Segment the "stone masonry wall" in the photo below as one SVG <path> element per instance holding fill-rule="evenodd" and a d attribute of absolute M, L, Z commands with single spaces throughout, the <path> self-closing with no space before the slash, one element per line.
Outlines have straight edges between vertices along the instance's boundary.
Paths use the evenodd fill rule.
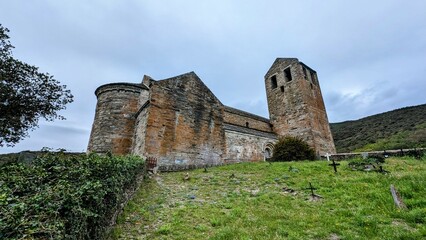
<path fill-rule="evenodd" d="M 224 106 L 224 122 L 227 123 L 240 126 L 267 132 L 272 132 L 272 128 L 269 119 L 263 118 L 259 116 L 252 114 L 236 109 L 230 107 Z"/>
<path fill-rule="evenodd" d="M 298 59 L 285 59 L 273 65 L 265 78 L 265 85 L 267 93 L 268 107 L 270 115 L 270 120 L 273 125 L 274 131 L 280 136 L 289 135 L 300 136 L 312 146 L 314 146 L 308 119 L 306 112 L 307 107 L 304 101 L 303 92 L 300 88 L 300 73 L 296 67 L 298 62 Z M 289 68 L 293 79 L 290 81 L 284 77 L 284 70 Z M 272 83 L 272 76 L 276 77 L 277 84 L 275 88 Z"/>
<path fill-rule="evenodd" d="M 263 161 L 265 158 L 265 148 L 275 143 L 276 139 L 275 135 L 271 134 L 267 135 L 263 133 L 257 133 L 256 130 L 247 130 L 243 128 L 239 127 L 239 129 L 234 126 L 225 126 L 226 146 L 227 146 L 226 150 L 225 163 L 249 162 L 256 161 Z"/>
<path fill-rule="evenodd" d="M 145 156 L 145 143 L 146 137 L 145 139 L 147 128 L 147 123 L 149 111 L 150 103 L 148 100 L 142 106 L 139 110 L 136 119 L 134 138 L 134 141 L 132 149 L 132 154 L 138 155 L 141 156 Z"/>
<path fill-rule="evenodd" d="M 299 65 L 299 67 L 302 68 L 302 73 L 306 72 L 306 73 L 302 82 L 302 89 L 305 89 L 304 93 L 304 102 L 306 103 L 308 115 L 309 123 L 312 132 L 314 144 L 318 154 L 331 153 L 336 153 L 334 142 L 331 132 L 326 111 L 325 106 L 322 95 L 316 72 L 307 66 L 303 64 Z"/>
<path fill-rule="evenodd" d="M 131 152 L 133 154 L 141 156 L 144 156 L 145 150 L 145 139 L 147 123 L 148 113 L 149 115 L 150 97 L 150 92 L 148 91 L 142 91 L 140 95 L 139 94 L 138 107 L 139 107 L 138 111 L 135 115 L 136 120 L 135 125 L 133 141 L 133 146 Z M 144 76 L 144 80 L 148 77 Z M 143 86 L 147 86 L 143 83 L 142 82 Z"/>
<path fill-rule="evenodd" d="M 88 152 L 93 152 L 104 153 L 109 152 L 120 155 L 130 153 L 132 146 L 134 131 L 134 126 L 135 122 L 134 115 L 138 110 L 138 106 L 139 96 L 142 91 L 147 91 L 138 84 L 130 84 L 123 83 L 119 84 L 110 84 L 104 85 L 98 88 L 95 93 L 98 99 L 95 116 L 88 147 Z"/>
<path fill-rule="evenodd" d="M 265 76 L 265 83 L 270 119 L 265 118 L 223 105 L 193 72 L 167 79 L 157 81 L 145 75 L 141 84 L 121 83 L 106 84 L 98 88 L 95 93 L 98 99 L 95 117 L 89 142 L 88 151 L 101 153 L 126 154 L 130 153 L 148 157 L 156 157 L 161 170 L 176 170 L 216 165 L 235 162 L 263 160 L 266 147 L 268 154 L 279 136 L 292 135 L 301 137 L 316 149 L 318 155 L 335 152 L 334 144 L 316 72 L 295 58 L 277 58 Z"/>
<path fill-rule="evenodd" d="M 280 136 L 289 135 L 298 136 L 307 141 L 310 146 L 316 149 L 318 155 L 327 153 L 335 153 L 334 143 L 331 134 L 323 100 L 317 77 L 316 72 L 294 58 L 288 58 L 284 59 L 277 59 L 266 75 L 265 78 L 265 84 L 267 95 L 270 120 L 273 125 L 273 130 Z M 291 75 L 291 80 L 288 76 L 289 74 L 285 71 L 289 71 Z"/>
<path fill-rule="evenodd" d="M 145 151 L 146 156 L 156 157 L 161 170 L 176 170 L 188 168 L 217 165 L 223 164 L 223 157 L 225 153 L 225 136 L 223 126 L 223 106 L 220 102 L 193 72 L 169 79 L 154 82 L 150 89 L 151 93 L 149 111 L 146 122 Z"/>

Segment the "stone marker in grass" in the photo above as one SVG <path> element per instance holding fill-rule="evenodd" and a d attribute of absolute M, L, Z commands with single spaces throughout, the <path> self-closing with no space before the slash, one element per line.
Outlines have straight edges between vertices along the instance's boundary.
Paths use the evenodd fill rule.
<path fill-rule="evenodd" d="M 282 189 L 284 193 L 288 193 L 294 195 L 298 194 L 297 193 L 294 189 L 292 189 L 286 186 L 282 188 Z"/>
<path fill-rule="evenodd" d="M 406 209 L 407 209 L 407 208 L 403 201 L 402 200 L 402 199 L 399 193 L 395 188 L 393 184 L 391 184 L 390 189 L 394 202 L 397 208 Z"/>

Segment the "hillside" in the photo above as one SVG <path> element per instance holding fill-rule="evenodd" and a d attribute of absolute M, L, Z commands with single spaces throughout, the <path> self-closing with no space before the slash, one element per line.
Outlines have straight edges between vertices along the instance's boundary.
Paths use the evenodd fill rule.
<path fill-rule="evenodd" d="M 270 164 L 265 162 L 233 164 L 225 166 L 209 168 L 207 172 L 201 169 L 186 172 L 161 173 L 145 182 L 125 208 L 123 214 L 118 217 L 118 222 L 111 235 L 111 239 L 206 239 L 217 240 L 240 239 L 424 239 L 426 235 L 426 202 L 424 198 L 426 191 L 422 184 L 426 176 L 426 158 L 419 160 L 408 158 L 389 158 L 382 167 L 391 173 L 385 174 L 376 172 L 355 171 L 348 167 L 348 161 L 342 161 L 338 169 L 338 174 L 334 174 L 333 169 L 324 161 L 282 162 Z M 396 187 L 408 209 L 401 211 L 395 207 L 389 188 L 392 183 Z M 323 198 L 312 197 L 308 188 L 310 183 L 316 188 L 315 193 Z"/>
<path fill-rule="evenodd" d="M 426 104 L 403 108 L 375 115 L 353 121 L 349 121 L 338 123 L 330 123 L 331 129 L 334 139 L 337 152 L 365 151 L 378 150 L 383 150 L 420 147 L 426 147 Z"/>

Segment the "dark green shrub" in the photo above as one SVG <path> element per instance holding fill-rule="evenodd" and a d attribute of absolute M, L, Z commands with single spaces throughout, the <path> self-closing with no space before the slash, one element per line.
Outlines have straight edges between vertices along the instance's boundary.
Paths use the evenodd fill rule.
<path fill-rule="evenodd" d="M 3 164 L 0 168 L 0 239 L 98 239 L 102 238 L 114 212 L 118 209 L 123 201 L 126 190 L 135 187 L 137 177 L 143 175 L 144 163 L 142 159 L 132 156 L 118 157 L 91 155 L 79 155 L 69 156 L 59 153 L 54 154 L 50 153 L 42 157 L 39 157 L 30 164 L 16 162 Z"/>
<path fill-rule="evenodd" d="M 409 150 L 407 154 L 408 156 L 415 157 L 417 159 L 422 159 L 423 156 L 425 156 L 425 150 L 423 149 L 411 149 L 413 150 Z"/>
<path fill-rule="evenodd" d="M 281 161 L 314 160 L 315 158 L 315 152 L 306 142 L 299 138 L 290 136 L 286 136 L 279 139 L 277 143 L 274 146 L 273 155 L 271 159 L 273 161 Z"/>

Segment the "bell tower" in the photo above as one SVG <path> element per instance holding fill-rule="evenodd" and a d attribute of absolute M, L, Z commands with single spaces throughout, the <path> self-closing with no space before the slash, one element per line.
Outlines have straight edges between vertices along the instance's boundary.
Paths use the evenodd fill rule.
<path fill-rule="evenodd" d="M 315 149 L 317 155 L 322 155 L 336 152 L 320 87 L 316 71 L 301 62 L 296 58 L 277 58 L 265 76 L 265 83 L 270 121 L 273 126 L 274 132 L 279 136 L 291 135 L 299 137 L 306 141 L 309 145 Z"/>

